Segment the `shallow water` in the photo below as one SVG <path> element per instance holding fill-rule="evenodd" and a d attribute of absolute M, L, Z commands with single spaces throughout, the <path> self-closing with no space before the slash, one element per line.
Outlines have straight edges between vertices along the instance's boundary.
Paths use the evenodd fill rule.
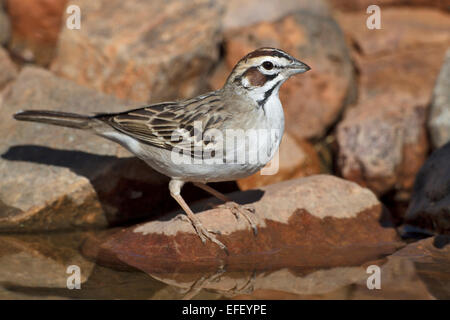
<path fill-rule="evenodd" d="M 336 266 L 331 268 L 280 268 L 276 270 L 246 270 L 244 265 L 241 271 L 228 272 L 225 265 L 213 272 L 203 273 L 149 274 L 130 268 L 126 270 L 113 266 L 101 266 L 83 256 L 80 252 L 80 248 L 86 237 L 95 235 L 96 231 L 0 236 L 0 299 L 368 299 L 375 298 L 379 299 L 450 298 L 450 289 L 449 256 L 443 256 L 426 263 L 419 263 L 399 257 L 387 257 L 357 265 Z M 380 265 L 382 272 L 382 289 L 368 290 L 366 281 L 370 275 L 366 271 L 369 264 Z M 67 268 L 74 265 L 80 267 L 81 289 L 67 289 L 67 280 L 72 274 L 67 273 Z"/>

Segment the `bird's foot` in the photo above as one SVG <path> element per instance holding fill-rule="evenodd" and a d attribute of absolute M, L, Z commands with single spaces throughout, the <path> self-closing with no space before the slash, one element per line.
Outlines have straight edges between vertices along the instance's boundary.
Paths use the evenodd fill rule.
<path fill-rule="evenodd" d="M 247 221 L 251 227 L 255 236 L 257 235 L 258 231 L 256 223 L 252 220 L 254 219 L 249 216 L 254 215 L 255 211 L 254 207 L 251 205 L 242 205 L 235 203 L 237 202 L 229 201 L 231 202 L 226 202 L 223 206 L 231 211 L 238 220 L 239 216 L 243 216 Z"/>
<path fill-rule="evenodd" d="M 221 242 L 218 240 L 214 234 L 220 234 L 220 232 L 218 231 L 212 231 L 208 230 L 197 220 L 195 221 L 191 221 L 192 224 L 197 234 L 200 238 L 203 243 L 206 243 L 207 239 L 213 242 L 218 245 L 221 249 L 225 251 L 228 256 L 228 250 L 226 246 Z"/>

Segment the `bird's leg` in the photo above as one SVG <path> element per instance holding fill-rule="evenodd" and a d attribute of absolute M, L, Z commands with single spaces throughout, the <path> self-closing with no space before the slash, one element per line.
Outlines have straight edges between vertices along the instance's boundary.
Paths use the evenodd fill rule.
<path fill-rule="evenodd" d="M 243 216 L 247 220 L 250 225 L 252 229 L 254 234 L 257 235 L 257 227 L 255 222 L 250 217 L 249 213 L 254 213 L 254 209 L 252 207 L 240 205 L 233 201 L 225 195 L 203 183 L 195 182 L 193 184 L 198 187 L 202 189 L 215 197 L 225 202 L 224 206 L 230 209 L 233 214 L 234 214 L 237 218 L 239 214 Z"/>
<path fill-rule="evenodd" d="M 228 252 L 226 247 L 223 243 L 216 239 L 216 237 L 204 227 L 181 196 L 181 189 L 184 183 L 183 181 L 177 180 L 171 180 L 169 184 L 169 188 L 171 196 L 175 199 L 185 212 L 188 218 L 192 224 L 197 234 L 200 238 L 203 243 L 205 243 L 207 239 L 215 243 L 222 249 Z"/>

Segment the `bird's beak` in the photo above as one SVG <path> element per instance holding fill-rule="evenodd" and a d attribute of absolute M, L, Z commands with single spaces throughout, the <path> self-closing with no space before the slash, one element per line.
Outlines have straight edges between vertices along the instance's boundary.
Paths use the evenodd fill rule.
<path fill-rule="evenodd" d="M 291 74 L 294 74 L 303 73 L 311 69 L 308 65 L 298 60 L 293 60 L 295 61 L 291 63 L 288 68 L 290 69 Z"/>

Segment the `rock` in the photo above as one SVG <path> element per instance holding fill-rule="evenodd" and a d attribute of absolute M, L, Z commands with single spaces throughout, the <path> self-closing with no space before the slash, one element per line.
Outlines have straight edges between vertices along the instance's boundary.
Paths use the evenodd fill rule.
<path fill-rule="evenodd" d="M 356 12 L 337 14 L 337 19 L 342 28 L 358 47 L 358 49 L 364 55 L 384 54 L 388 52 L 396 52 L 406 49 L 413 49 L 423 47 L 428 47 L 445 43 L 450 44 L 450 16 L 439 10 L 427 8 L 401 8 L 383 8 L 381 12 L 381 29 L 377 30 L 373 30 L 366 27 L 366 21 L 369 15 L 363 10 Z"/>
<path fill-rule="evenodd" d="M 63 29 L 60 38 L 57 55 L 51 69 L 59 75 L 103 92 L 113 94 L 120 98 L 143 102 L 190 97 L 205 90 L 207 86 L 206 75 L 219 58 L 220 26 L 223 8 L 219 1 L 199 0 L 186 2 L 182 0 L 125 2 L 118 0 L 104 0 L 98 1 L 82 0 L 72 2 L 80 7 L 82 14 L 82 26 L 80 30 Z"/>
<path fill-rule="evenodd" d="M 170 197 L 167 188 L 168 179 L 155 172 L 144 163 L 133 157 L 123 148 L 117 144 L 83 131 L 43 124 L 19 122 L 12 118 L 12 114 L 22 109 L 44 109 L 76 112 L 88 114 L 103 111 L 112 112 L 127 109 L 125 102 L 77 85 L 70 81 L 61 79 L 42 69 L 31 67 L 25 67 L 5 95 L 0 108 L 3 115 L 0 120 L 0 231 L 29 231 L 67 229 L 83 227 L 103 227 L 139 217 L 162 213 L 178 206 Z"/>
<path fill-rule="evenodd" d="M 347 1 L 335 0 L 327 0 L 334 8 L 341 10 L 356 11 L 362 11 L 366 10 L 369 6 L 375 4 L 379 6 L 384 10 L 388 7 L 393 6 L 406 6 L 415 7 L 413 6 L 422 7 L 426 6 L 429 7 L 435 7 L 440 8 L 443 10 L 449 10 L 449 0 L 379 0 L 375 1 L 371 0 L 351 0 Z"/>
<path fill-rule="evenodd" d="M 268 0 L 252 0 L 243 2 L 238 0 L 224 0 L 225 10 L 225 14 L 223 18 L 223 27 L 225 31 L 235 28 L 238 28 L 247 26 L 264 21 L 267 22 L 271 22 L 279 19 L 293 12 L 301 10 L 307 10 L 312 13 L 322 13 L 326 10 L 328 10 L 328 6 L 326 2 L 322 1 L 292 0 L 283 0 L 275 2 Z"/>
<path fill-rule="evenodd" d="M 16 78 L 18 71 L 17 73 L 17 68 L 11 60 L 9 56 L 7 51 L 0 47 L 0 68 L 2 71 L 0 74 L 0 90 L 4 88 L 7 84 Z"/>
<path fill-rule="evenodd" d="M 426 158 L 428 150 L 426 119 L 433 86 L 436 80 L 444 54 L 449 42 L 450 36 L 449 28 L 442 27 L 450 23 L 450 19 L 439 11 L 428 9 L 415 9 L 410 11 L 400 8 L 383 8 L 383 30 L 372 30 L 356 27 L 366 19 L 364 12 L 343 14 L 339 19 L 345 32 L 353 44 L 353 54 L 359 73 L 359 96 L 356 105 L 346 112 L 336 131 L 336 137 L 338 149 L 338 168 L 342 176 L 369 188 L 380 196 L 392 192 L 394 201 L 408 201 L 415 176 Z M 428 32 L 433 32 L 433 36 L 428 36 Z M 403 210 L 398 216 L 405 215 Z"/>
<path fill-rule="evenodd" d="M 249 177 L 238 180 L 237 183 L 241 190 L 247 190 L 252 189 L 282 181 L 321 173 L 321 164 L 317 153 L 312 145 L 306 141 L 297 141 L 287 133 L 285 133 L 280 146 L 278 158 L 273 159 L 265 168 L 266 173 L 275 173 L 262 175 L 260 171 Z M 275 171 L 277 167 L 279 169 Z"/>
<path fill-rule="evenodd" d="M 442 147 L 434 151 L 422 167 L 418 173 L 414 184 L 414 188 L 411 201 L 405 217 L 405 223 L 422 228 L 429 231 L 445 234 L 450 234 L 450 142 Z"/>
<path fill-rule="evenodd" d="M 382 206 L 373 193 L 353 183 L 332 176 L 318 175 L 283 182 L 252 191 L 242 192 L 230 196 L 240 203 L 252 203 L 256 211 L 254 219 L 259 227 L 258 235 L 254 236 L 244 218 L 237 220 L 229 210 L 223 207 L 196 213 L 205 228 L 222 232 L 216 237 L 228 247 L 228 255 L 216 245 L 210 242 L 203 244 L 196 234 L 189 221 L 179 218 L 175 213 L 162 220 L 153 221 L 140 225 L 123 229 L 102 242 L 95 257 L 100 264 L 115 264 L 131 266 L 147 273 L 198 272 L 215 271 L 225 264 L 227 271 L 248 270 L 275 269 L 281 267 L 328 267 L 353 265 L 391 253 L 401 245 L 394 229 L 389 227 Z M 95 244 L 88 240 L 83 246 L 88 248 Z M 198 212 L 198 207 L 193 206 L 194 212 Z"/>
<path fill-rule="evenodd" d="M 11 27 L 9 18 L 5 12 L 4 9 L 4 0 L 0 0 L 0 46 L 3 46 L 9 41 L 11 33 Z"/>
<path fill-rule="evenodd" d="M 338 150 L 338 165 L 341 174 L 344 178 L 358 183 L 369 188 L 377 194 L 382 195 L 391 190 L 411 191 L 415 176 L 426 158 L 428 147 L 425 126 L 426 110 L 424 105 L 416 105 L 415 101 L 391 94 L 379 95 L 375 100 L 366 100 L 358 104 L 355 108 L 349 109 L 344 118 L 339 124 L 336 131 Z"/>
<path fill-rule="evenodd" d="M 438 148 L 450 141 L 450 64 L 450 49 L 447 51 L 445 61 L 442 67 L 434 89 L 432 101 L 430 108 L 430 114 L 428 124 L 432 143 L 434 148 Z"/>
<path fill-rule="evenodd" d="M 50 63 L 54 55 L 57 42 L 63 20 L 64 10 L 67 0 L 40 0 L 34 1 L 6 0 L 9 15 L 11 19 L 12 35 L 9 45 L 10 50 L 17 56 L 22 58 L 25 62 L 33 62 L 45 66 Z"/>
<path fill-rule="evenodd" d="M 292 78 L 281 87 L 280 96 L 285 112 L 286 130 L 298 139 L 322 137 L 340 114 L 351 94 L 355 89 L 353 81 L 353 69 L 344 38 L 338 25 L 327 10 L 313 13 L 306 8 L 275 22 L 262 22 L 251 26 L 229 31 L 225 35 L 225 68 L 218 68 L 217 73 L 213 77 L 211 84 L 216 88 L 222 85 L 236 62 L 247 53 L 259 47 L 266 46 L 279 47 L 308 64 L 313 69 L 306 74 Z"/>
<path fill-rule="evenodd" d="M 87 280 L 88 276 L 94 268 L 94 264 L 82 257 L 77 249 L 77 245 L 82 237 L 80 234 L 62 235 L 54 234 L 56 235 L 27 235 L 19 237 L 17 236 L 0 236 L 0 297 L 3 299 L 29 299 L 32 297 L 40 299 L 58 299 L 65 298 L 60 296 L 60 291 L 72 291 L 67 289 L 67 281 L 70 274 L 67 273 L 68 266 L 75 265 L 80 268 L 80 279 L 82 286 Z M 23 288 L 30 288 L 30 290 L 23 290 Z"/>

